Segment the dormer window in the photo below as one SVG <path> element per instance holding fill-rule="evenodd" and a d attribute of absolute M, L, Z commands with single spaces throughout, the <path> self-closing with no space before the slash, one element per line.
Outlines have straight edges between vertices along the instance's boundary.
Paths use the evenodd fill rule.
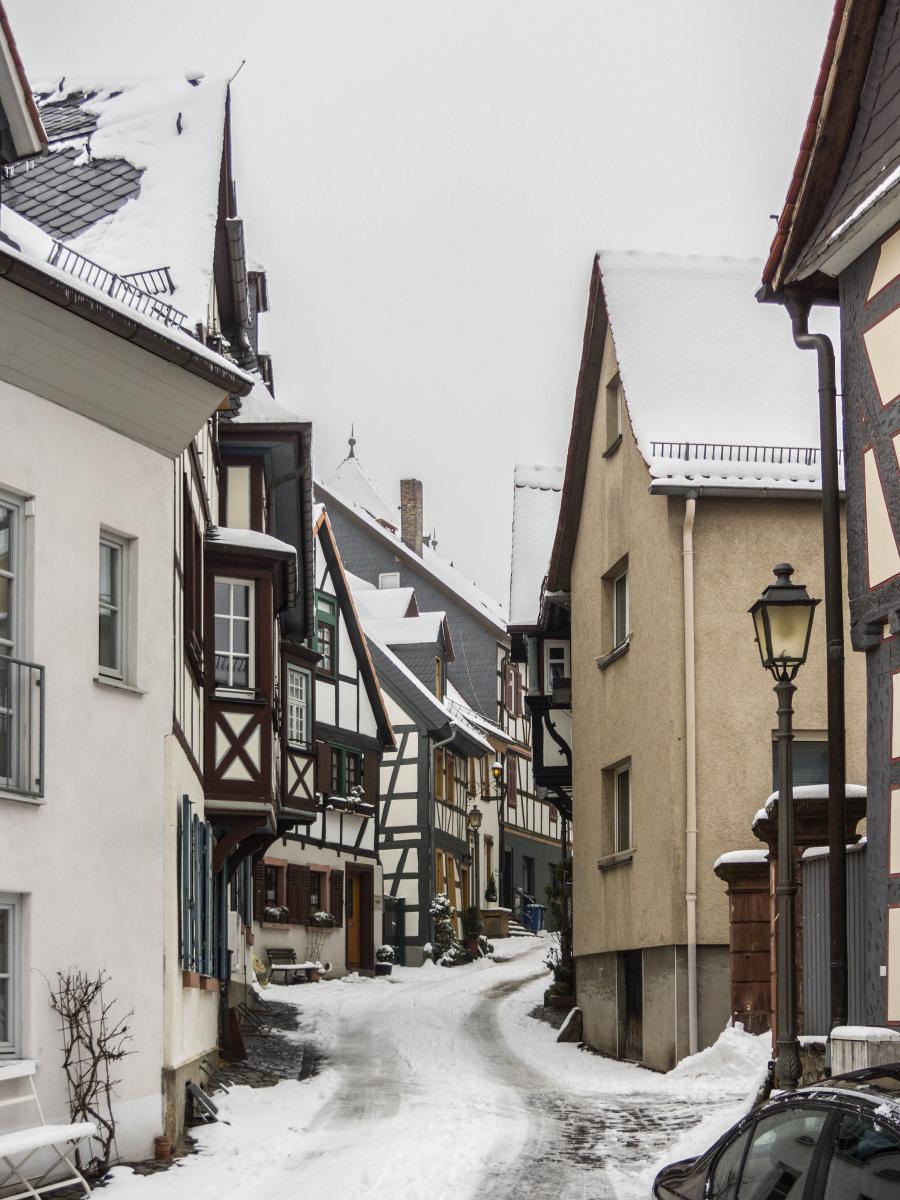
<path fill-rule="evenodd" d="M 378 583 L 379 589 L 395 589 L 400 587 L 400 576 L 399 572 L 387 572 L 379 574 L 379 581 Z"/>
<path fill-rule="evenodd" d="M 617 372 L 606 386 L 606 443 L 608 452 L 617 446 L 621 440 L 623 433 L 624 395 L 620 377 Z"/>
<path fill-rule="evenodd" d="M 227 463 L 225 480 L 224 524 L 230 528 L 254 530 L 258 532 L 266 532 L 266 502 L 263 472 L 259 462 L 241 463 Z"/>

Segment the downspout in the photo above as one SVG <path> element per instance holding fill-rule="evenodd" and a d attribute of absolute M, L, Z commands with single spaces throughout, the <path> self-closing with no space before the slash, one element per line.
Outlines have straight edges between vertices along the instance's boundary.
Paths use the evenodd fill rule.
<path fill-rule="evenodd" d="M 800 349 L 817 351 L 822 483 L 822 518 L 827 656 L 828 790 L 831 1009 L 829 1030 L 848 1022 L 847 924 L 846 905 L 846 790 L 844 648 L 840 516 L 834 350 L 828 335 L 807 331 L 811 301 L 788 296 L 785 302 L 791 320 L 794 343 Z M 830 1039 L 826 1059 L 830 1066 Z"/>
<path fill-rule="evenodd" d="M 697 835 L 696 736 L 696 709 L 693 534 L 697 500 L 690 495 L 686 500 L 683 527 L 683 584 L 685 743 L 686 784 L 685 801 L 685 888 L 687 939 L 688 997 L 688 1051 L 692 1056 L 698 1049 L 697 892 Z"/>

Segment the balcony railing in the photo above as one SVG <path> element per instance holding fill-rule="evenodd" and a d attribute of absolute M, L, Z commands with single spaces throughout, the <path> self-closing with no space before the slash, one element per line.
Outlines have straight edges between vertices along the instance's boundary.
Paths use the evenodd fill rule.
<path fill-rule="evenodd" d="M 38 798 L 44 795 L 44 749 L 45 703 L 44 666 L 0 656 L 0 791 Z"/>
<path fill-rule="evenodd" d="M 105 292 L 112 298 L 134 310 L 158 320 L 165 326 L 188 330 L 188 317 L 174 306 L 156 298 L 157 294 L 171 289 L 171 279 L 168 268 L 159 268 L 124 276 L 112 272 L 59 242 L 54 242 L 49 263 L 91 287 Z M 139 280 L 147 285 L 147 289 L 136 284 L 133 280 Z"/>
<path fill-rule="evenodd" d="M 651 442 L 651 456 L 655 458 L 732 462 L 742 462 L 756 464 L 793 464 L 813 467 L 818 465 L 820 458 L 820 449 L 815 447 L 806 447 L 680 442 Z M 838 450 L 838 463 L 843 461 L 843 450 Z"/>

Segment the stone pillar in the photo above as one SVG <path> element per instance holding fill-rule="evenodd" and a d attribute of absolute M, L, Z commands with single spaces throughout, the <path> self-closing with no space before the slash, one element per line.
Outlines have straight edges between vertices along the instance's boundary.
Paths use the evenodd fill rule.
<path fill-rule="evenodd" d="M 771 1028 L 770 920 L 770 898 L 769 865 L 765 849 L 739 851 L 723 855 L 714 866 L 715 874 L 726 883 L 729 902 L 729 929 L 731 996 L 731 1016 L 733 1021 L 742 1023 L 747 1032 L 759 1034 Z"/>

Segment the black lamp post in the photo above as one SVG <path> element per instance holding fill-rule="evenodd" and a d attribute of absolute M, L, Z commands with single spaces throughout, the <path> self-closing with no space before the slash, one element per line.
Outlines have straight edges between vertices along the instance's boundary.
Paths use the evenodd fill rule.
<path fill-rule="evenodd" d="M 474 883 L 476 903 L 476 907 L 479 917 L 479 928 L 480 926 L 481 902 L 480 875 L 479 831 L 482 823 L 483 815 L 480 809 L 475 804 L 467 815 L 468 826 L 472 830 L 473 838 L 474 868 Z"/>
<path fill-rule="evenodd" d="M 504 881 L 505 859 L 504 769 L 502 762 L 498 759 L 492 764 L 491 773 L 496 793 L 498 813 L 498 833 L 499 837 L 497 871 L 498 894 L 497 898 L 500 905 L 504 905 L 505 887 Z"/>
<path fill-rule="evenodd" d="M 795 958 L 796 949 L 795 906 L 797 888 L 794 861 L 794 824 L 792 763 L 794 679 L 807 657 L 815 608 L 820 602 L 810 598 L 804 586 L 791 582 L 793 567 L 783 562 L 775 567 L 776 582 L 769 585 L 751 608 L 762 665 L 771 672 L 776 681 L 774 689 L 777 697 L 779 769 L 778 812 L 778 865 L 776 886 L 778 931 L 777 944 L 777 1082 L 781 1089 L 796 1089 L 801 1075 L 800 1053 L 796 1024 L 796 991 Z"/>

